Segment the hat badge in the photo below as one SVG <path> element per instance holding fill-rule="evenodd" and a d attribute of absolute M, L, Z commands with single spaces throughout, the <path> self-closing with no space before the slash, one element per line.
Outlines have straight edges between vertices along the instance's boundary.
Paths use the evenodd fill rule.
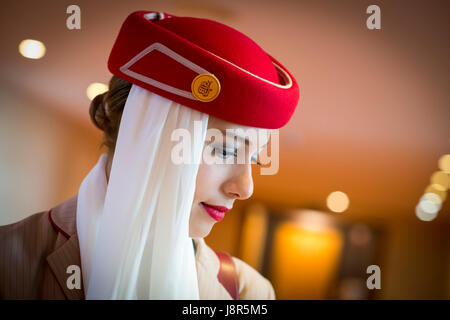
<path fill-rule="evenodd" d="M 218 95 L 220 91 L 220 83 L 218 79 L 213 75 L 209 73 L 203 73 L 196 76 L 193 80 L 191 86 L 191 90 L 194 97 L 198 100 L 205 102 L 209 102 L 214 100 Z"/>

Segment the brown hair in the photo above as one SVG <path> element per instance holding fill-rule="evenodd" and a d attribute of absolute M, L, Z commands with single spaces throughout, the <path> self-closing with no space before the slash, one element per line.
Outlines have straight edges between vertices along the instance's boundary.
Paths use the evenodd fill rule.
<path fill-rule="evenodd" d="M 91 119 L 95 125 L 95 126 L 104 131 L 102 145 L 107 146 L 109 158 L 113 156 L 115 148 L 118 132 L 123 111 L 132 83 L 131 83 L 113 75 L 109 82 L 109 90 L 102 94 L 96 96 L 91 102 L 89 112 Z"/>

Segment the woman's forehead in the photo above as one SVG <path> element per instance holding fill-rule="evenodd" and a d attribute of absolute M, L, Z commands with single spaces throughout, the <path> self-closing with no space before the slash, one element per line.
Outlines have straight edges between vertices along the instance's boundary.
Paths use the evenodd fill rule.
<path fill-rule="evenodd" d="M 216 129 L 222 132 L 224 135 L 235 136 L 239 139 L 244 140 L 248 140 L 249 144 L 260 145 L 264 145 L 268 143 L 270 136 L 271 131 L 270 129 L 251 127 L 233 123 L 225 120 L 210 116 L 208 123 L 208 129 Z"/>

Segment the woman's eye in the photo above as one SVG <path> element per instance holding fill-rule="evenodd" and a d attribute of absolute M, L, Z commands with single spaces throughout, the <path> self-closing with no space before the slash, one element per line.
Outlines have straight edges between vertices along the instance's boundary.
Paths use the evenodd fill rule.
<path fill-rule="evenodd" d="M 236 149 L 227 149 L 219 147 L 216 147 L 212 150 L 214 150 L 214 154 L 219 156 L 223 159 L 227 159 L 231 156 L 236 157 L 238 156 L 237 151 Z M 256 164 L 260 166 L 262 165 L 258 160 L 258 154 L 256 154 L 252 156 L 251 161 Z"/>
<path fill-rule="evenodd" d="M 230 158 L 228 157 L 233 156 L 237 156 L 237 152 L 236 154 L 235 150 L 227 150 L 223 148 L 215 148 L 214 150 L 216 155 L 217 154 L 224 159 Z"/>

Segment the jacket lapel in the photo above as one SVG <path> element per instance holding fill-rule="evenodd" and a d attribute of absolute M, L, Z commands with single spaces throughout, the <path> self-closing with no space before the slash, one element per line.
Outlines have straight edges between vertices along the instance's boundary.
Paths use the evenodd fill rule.
<path fill-rule="evenodd" d="M 52 209 L 49 213 L 49 219 L 54 228 L 58 230 L 58 234 L 54 250 L 47 258 L 48 265 L 67 299 L 83 299 L 85 298 L 82 280 L 80 252 L 78 238 L 76 230 L 76 220 L 77 194 L 75 196 Z M 73 277 L 79 277 L 80 289 L 75 288 L 70 289 Z"/>

